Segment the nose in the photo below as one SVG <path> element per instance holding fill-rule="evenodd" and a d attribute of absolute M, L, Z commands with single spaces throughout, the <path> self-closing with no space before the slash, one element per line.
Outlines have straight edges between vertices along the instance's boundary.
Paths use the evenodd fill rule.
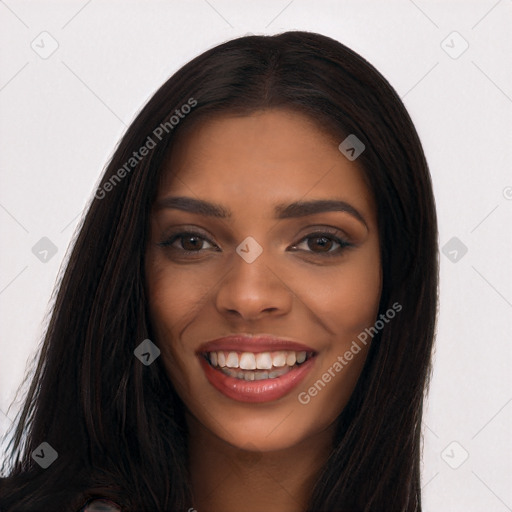
<path fill-rule="evenodd" d="M 216 307 L 221 314 L 247 321 L 259 320 L 269 316 L 274 317 L 284 315 L 290 312 L 293 301 L 293 293 L 283 276 L 279 276 L 279 271 L 270 267 L 267 259 L 262 255 L 250 264 L 242 258 L 235 254 L 229 271 L 221 283 L 216 296 Z"/>

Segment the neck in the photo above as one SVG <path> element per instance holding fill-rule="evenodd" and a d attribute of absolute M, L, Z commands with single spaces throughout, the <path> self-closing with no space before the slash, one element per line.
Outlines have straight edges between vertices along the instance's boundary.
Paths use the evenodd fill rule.
<path fill-rule="evenodd" d="M 295 446 L 278 451 L 266 452 L 237 448 L 214 435 L 193 418 L 189 417 L 189 467 L 195 506 L 199 512 L 284 512 L 305 512 L 312 490 L 321 469 L 326 462 L 332 447 L 332 428 L 307 439 Z"/>

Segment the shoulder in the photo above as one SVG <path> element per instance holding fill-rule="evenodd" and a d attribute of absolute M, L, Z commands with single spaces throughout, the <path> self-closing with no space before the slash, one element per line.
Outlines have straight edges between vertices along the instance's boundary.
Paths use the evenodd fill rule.
<path fill-rule="evenodd" d="M 94 499 L 87 502 L 84 506 L 79 512 L 121 512 L 121 508 L 118 505 L 111 501 L 106 499 Z"/>

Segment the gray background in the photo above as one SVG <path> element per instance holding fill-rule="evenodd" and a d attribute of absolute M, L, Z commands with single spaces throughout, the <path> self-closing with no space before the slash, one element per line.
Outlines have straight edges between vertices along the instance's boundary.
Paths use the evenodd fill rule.
<path fill-rule="evenodd" d="M 2 325 L 0 372 L 0 435 L 9 428 L 20 401 L 11 404 L 33 357 L 37 354 L 52 290 L 79 219 L 118 140 L 148 98 L 178 68 L 199 53 L 219 43 L 247 33 L 270 34 L 295 29 L 320 32 L 343 42 L 366 58 L 384 74 L 403 99 L 421 136 L 432 173 L 440 222 L 441 268 L 440 310 L 434 373 L 424 425 L 424 502 L 426 511 L 512 511 L 512 404 L 510 335 L 512 331 L 511 226 L 512 214 L 511 131 L 512 119 L 512 41 L 512 0 L 450 1 L 312 1 L 300 0 L 244 1 L 236 0 L 148 1 L 104 0 L 29 1 L 0 0 L 0 170 L 0 231 L 2 238 L 0 282 L 0 318 Z"/>

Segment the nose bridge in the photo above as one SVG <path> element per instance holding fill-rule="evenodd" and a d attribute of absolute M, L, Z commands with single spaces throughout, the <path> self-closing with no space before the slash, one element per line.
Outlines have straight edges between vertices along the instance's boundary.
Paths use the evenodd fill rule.
<path fill-rule="evenodd" d="M 253 237 L 247 237 L 238 245 L 230 263 L 230 270 L 221 283 L 217 296 L 217 307 L 221 312 L 234 311 L 245 317 L 252 317 L 266 311 L 278 311 L 285 312 L 291 307 L 291 301 L 290 292 L 272 270 L 272 257 L 271 252 L 266 250 Z"/>
<path fill-rule="evenodd" d="M 254 242 L 250 240 L 244 240 L 237 248 L 230 264 L 231 268 L 227 278 L 231 285 L 245 289 L 250 290 L 254 293 L 258 292 L 258 288 L 271 286 L 271 279 L 269 274 L 272 274 L 269 268 L 271 264 L 270 252 L 265 250 L 260 245 L 256 246 Z"/>

